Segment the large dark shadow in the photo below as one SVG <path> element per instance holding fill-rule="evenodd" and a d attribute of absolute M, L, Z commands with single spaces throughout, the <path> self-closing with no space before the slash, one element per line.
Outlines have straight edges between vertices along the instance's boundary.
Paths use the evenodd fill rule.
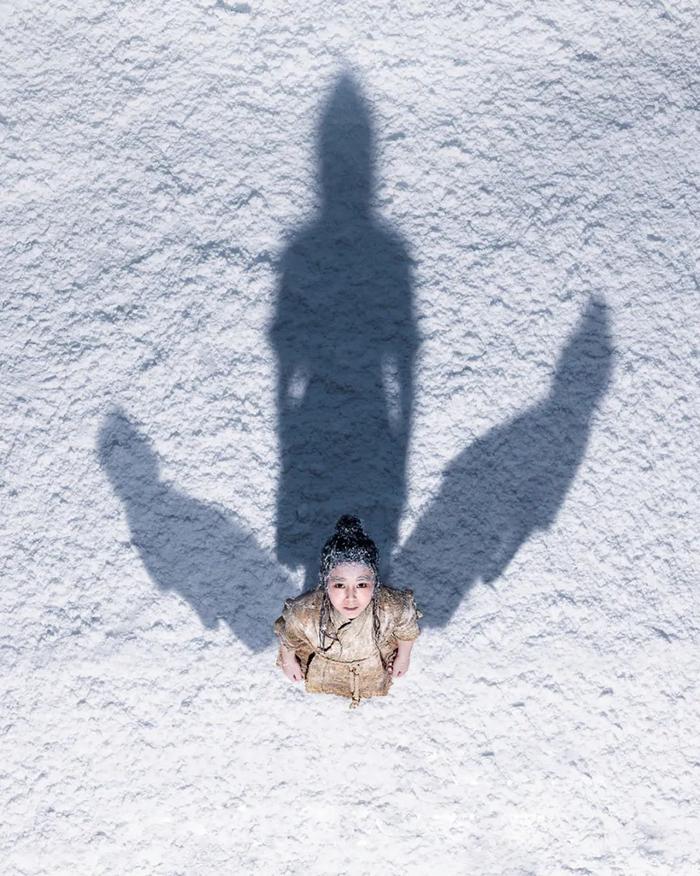
<path fill-rule="evenodd" d="M 591 299 L 578 325 L 559 356 L 548 395 L 529 410 L 480 437 L 454 459 L 443 474 L 441 488 L 424 513 L 392 567 L 392 584 L 413 587 L 426 626 L 444 627 L 452 617 L 466 593 L 478 582 L 495 582 L 533 531 L 546 529 L 553 523 L 581 462 L 589 437 L 593 413 L 609 383 L 613 361 L 607 308 L 603 301 Z"/>
<path fill-rule="evenodd" d="M 222 620 L 251 651 L 258 652 L 270 646 L 274 638 L 270 620 L 278 615 L 286 597 L 296 590 L 272 555 L 263 551 L 236 516 L 193 498 L 160 481 L 157 457 L 148 440 L 120 409 L 115 409 L 106 418 L 100 431 L 98 449 L 100 463 L 125 508 L 132 539 L 151 578 L 163 590 L 174 590 L 191 605 L 206 628 L 213 628 Z"/>
<path fill-rule="evenodd" d="M 282 256 L 276 310 L 269 332 L 278 365 L 277 404 L 279 442 L 281 454 L 277 501 L 277 558 L 289 568 L 305 568 L 305 590 L 315 586 L 321 547 L 341 513 L 359 514 L 378 546 L 386 564 L 396 541 L 406 490 L 406 458 L 413 404 L 413 372 L 418 336 L 413 308 L 410 264 L 406 245 L 373 213 L 374 151 L 370 113 L 357 84 L 349 74 L 341 76 L 321 115 L 318 142 L 318 161 L 321 201 L 317 218 L 297 232 Z"/>
<path fill-rule="evenodd" d="M 318 150 L 321 202 L 317 218 L 296 233 L 283 255 L 276 311 L 268 333 L 278 361 L 277 410 L 281 456 L 277 501 L 276 562 L 233 513 L 194 499 L 160 480 L 158 459 L 148 440 L 119 408 L 108 415 L 100 431 L 98 457 L 127 513 L 132 538 L 152 579 L 161 589 L 177 591 L 193 608 L 207 628 L 222 621 L 252 650 L 259 652 L 273 643 L 272 622 L 295 589 L 283 566 L 305 569 L 305 589 L 315 587 L 321 545 L 342 513 L 358 513 L 380 548 L 387 573 L 406 495 L 406 455 L 412 419 L 414 361 L 419 341 L 413 307 L 410 261 L 405 244 L 372 212 L 373 150 L 370 115 L 354 79 L 343 75 L 330 96 L 321 117 Z M 583 458 L 596 408 L 608 386 L 613 360 L 606 303 L 593 297 L 559 356 L 548 394 L 523 413 L 470 444 L 447 466 L 439 489 L 391 565 L 390 584 L 413 588 L 427 627 L 445 627 L 472 586 L 495 581 L 534 531 L 548 529 L 557 515 Z"/>

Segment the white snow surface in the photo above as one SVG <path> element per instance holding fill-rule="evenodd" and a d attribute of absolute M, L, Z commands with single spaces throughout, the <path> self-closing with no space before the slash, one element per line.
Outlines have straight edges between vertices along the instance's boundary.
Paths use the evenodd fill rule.
<path fill-rule="evenodd" d="M 0 96 L 2 163 L 2 648 L 0 857 L 4 874 L 508 874 L 695 874 L 699 872 L 698 521 L 698 9 L 684 2 L 306 3 L 271 0 L 138 3 L 75 0 L 46 5 L 7 3 L 0 14 L 4 62 Z M 410 252 L 417 331 L 413 412 L 395 586 L 413 588 L 421 609 L 451 605 L 444 623 L 424 624 L 407 673 L 389 692 L 350 711 L 344 698 L 307 694 L 279 671 L 271 627 L 285 597 L 302 590 L 302 570 L 282 567 L 275 558 L 276 496 L 280 470 L 275 355 L 268 334 L 280 283 L 279 261 L 290 240 L 319 210 L 317 139 L 322 109 L 343 74 L 353 76 L 372 115 L 376 172 L 372 210 Z M 581 425 L 579 453 L 543 521 L 513 523 L 507 481 L 526 464 L 517 456 L 496 490 L 478 480 L 491 525 L 519 531 L 493 576 L 469 559 L 467 527 L 461 529 L 447 480 L 458 459 L 477 459 L 468 484 L 482 476 L 481 446 L 536 461 L 558 436 L 539 433 L 560 358 L 592 300 L 610 335 L 609 377 Z M 442 497 L 452 551 L 444 562 L 432 531 L 416 536 Z M 130 436 L 126 444 L 109 431 L 117 422 Z M 410 577 L 433 564 L 433 581 Z"/>

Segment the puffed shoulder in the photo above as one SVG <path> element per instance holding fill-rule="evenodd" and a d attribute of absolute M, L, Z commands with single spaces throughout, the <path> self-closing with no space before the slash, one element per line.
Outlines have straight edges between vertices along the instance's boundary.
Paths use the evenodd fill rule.
<path fill-rule="evenodd" d="M 280 619 L 278 619 L 288 624 L 294 622 L 303 624 L 307 621 L 317 617 L 320 610 L 322 599 L 322 594 L 317 591 L 309 591 L 300 594 L 295 597 L 290 597 L 285 600 Z"/>
<path fill-rule="evenodd" d="M 422 617 L 423 613 L 415 606 L 414 591 L 409 588 L 400 589 L 391 587 L 387 585 L 381 585 L 378 596 L 381 604 L 389 610 L 394 610 L 399 613 L 403 613 L 408 609 L 414 609 L 418 617 Z"/>
<path fill-rule="evenodd" d="M 274 621 L 273 628 L 274 632 L 286 647 L 298 653 L 308 647 L 309 630 L 317 623 L 321 601 L 320 594 L 311 591 L 285 599 L 281 615 Z"/>
<path fill-rule="evenodd" d="M 421 633 L 418 620 L 423 614 L 416 606 L 413 595 L 413 590 L 409 588 L 404 589 L 392 588 L 384 585 L 380 590 L 381 605 L 390 619 L 390 627 L 394 638 L 398 640 L 415 640 Z"/>

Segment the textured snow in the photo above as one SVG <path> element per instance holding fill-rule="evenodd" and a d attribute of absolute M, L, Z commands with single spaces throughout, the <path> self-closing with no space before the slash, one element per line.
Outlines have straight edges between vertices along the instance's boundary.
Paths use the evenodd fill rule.
<path fill-rule="evenodd" d="M 6 874 L 425 874 L 697 873 L 700 761 L 698 674 L 698 360 L 697 5 L 689 3 L 461 3 L 109 2 L 3 5 L 0 95 L 2 191 L 2 648 L 0 857 Z M 319 124 L 341 82 L 352 82 L 372 124 L 373 220 L 405 248 L 417 342 L 405 486 L 391 584 L 413 588 L 425 618 L 408 673 L 386 697 L 349 711 L 345 700 L 305 694 L 277 670 L 271 625 L 285 598 L 304 587 L 304 570 L 277 562 L 278 487 L 283 456 L 276 390 L 280 370 L 271 336 L 285 252 L 320 215 Z M 291 398 L 305 394 L 303 369 L 292 378 Z M 345 343 L 341 320 L 329 337 Z"/>

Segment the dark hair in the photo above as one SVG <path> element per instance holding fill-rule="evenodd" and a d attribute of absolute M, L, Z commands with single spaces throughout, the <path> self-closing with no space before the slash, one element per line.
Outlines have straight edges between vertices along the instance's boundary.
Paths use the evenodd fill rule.
<path fill-rule="evenodd" d="M 375 642 L 378 646 L 379 634 L 379 618 L 377 610 L 377 593 L 380 586 L 378 569 L 379 557 L 376 544 L 367 534 L 360 519 L 352 515 L 343 515 L 337 521 L 334 532 L 326 541 L 321 552 L 318 589 L 323 591 L 321 610 L 319 620 L 319 641 L 321 650 L 326 651 L 332 646 L 333 641 L 339 641 L 331 621 L 331 605 L 327 588 L 329 574 L 334 567 L 344 562 L 355 562 L 362 563 L 372 569 L 375 579 L 374 590 L 372 596 L 373 628 Z M 330 645 L 325 644 L 325 639 L 331 639 Z"/>

